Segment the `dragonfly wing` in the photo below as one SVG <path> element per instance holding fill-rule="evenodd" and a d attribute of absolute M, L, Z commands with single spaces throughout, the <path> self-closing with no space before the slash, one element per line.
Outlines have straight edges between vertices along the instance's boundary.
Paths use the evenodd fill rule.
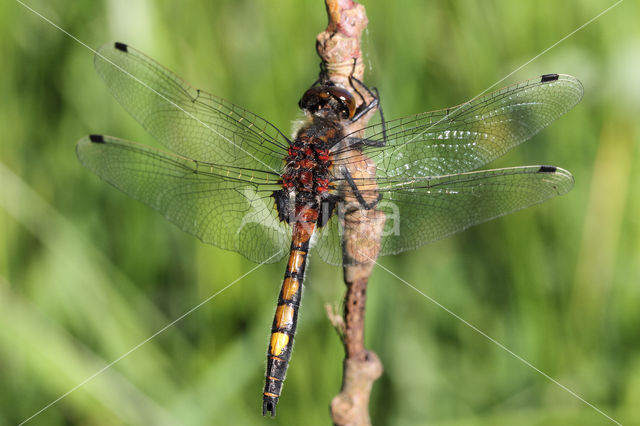
<path fill-rule="evenodd" d="M 218 97 L 192 87 L 176 75 L 134 48 L 121 43 L 103 45 L 98 51 L 94 59 L 95 68 L 114 96 L 131 115 L 142 124 L 145 129 L 168 148 L 184 156 L 198 160 L 241 167 L 280 171 L 289 141 L 279 130 L 267 121 Z"/>
<path fill-rule="evenodd" d="M 313 252 L 317 253 L 326 263 L 336 266 L 343 266 L 342 243 L 342 225 L 336 210 L 336 214 L 333 214 L 325 225 L 316 229 L 312 238 L 310 246 Z"/>
<path fill-rule="evenodd" d="M 573 177 L 567 170 L 550 166 L 524 166 L 510 168 L 487 170 L 428 178 L 416 178 L 409 180 L 382 178 L 377 181 L 382 198 L 375 208 L 385 213 L 385 222 L 381 245 L 380 256 L 400 253 L 446 237 L 470 227 L 542 202 L 555 196 L 565 194 L 573 187 Z M 340 247 L 340 219 L 334 216 L 328 224 L 325 235 L 320 233 L 315 248 L 326 262 L 336 264 L 342 259 L 335 254 Z M 364 191 L 361 195 L 366 199 L 369 194 Z M 359 185 L 366 183 L 360 180 Z"/>
<path fill-rule="evenodd" d="M 271 194 L 278 186 L 273 175 L 267 172 L 251 171 L 230 167 L 198 162 L 187 158 L 107 136 L 93 135 L 79 141 L 76 148 L 77 154 L 82 164 L 103 179 L 129 195 L 155 209 L 180 228 L 207 243 L 226 249 L 235 251 L 256 262 L 277 261 L 287 253 L 291 239 L 291 232 L 289 226 L 279 221 Z M 273 256 L 280 251 L 280 255 Z"/>
<path fill-rule="evenodd" d="M 503 155 L 509 150 L 530 138 L 577 104 L 582 97 L 583 88 L 580 82 L 572 76 L 551 74 L 510 86 L 455 107 L 416 115 L 386 122 L 386 145 L 382 146 L 385 140 L 380 124 L 365 128 L 365 138 L 369 141 L 363 152 L 377 164 L 377 177 L 420 177 L 437 176 L 472 171 Z M 348 166 L 351 157 L 347 152 L 337 156 L 342 158 L 335 164 Z"/>

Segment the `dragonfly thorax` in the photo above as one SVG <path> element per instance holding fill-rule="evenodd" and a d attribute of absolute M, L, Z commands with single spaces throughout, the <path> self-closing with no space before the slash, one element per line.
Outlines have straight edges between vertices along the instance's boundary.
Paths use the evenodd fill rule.
<path fill-rule="evenodd" d="M 342 126 L 334 121 L 314 117 L 309 123 L 301 128 L 289 147 L 285 161 L 284 173 L 282 175 L 282 190 L 275 192 L 276 205 L 281 220 L 291 222 L 296 220 L 291 216 L 292 211 L 304 206 L 315 210 L 319 209 L 323 199 L 329 197 L 331 168 L 332 159 L 329 150 L 342 136 Z"/>
<path fill-rule="evenodd" d="M 329 170 L 331 163 L 331 158 L 329 150 L 342 136 L 342 126 L 336 122 L 315 117 L 309 124 L 300 129 L 288 149 L 282 181 L 284 189 L 293 189 L 301 193 L 320 193 L 328 190 Z"/>

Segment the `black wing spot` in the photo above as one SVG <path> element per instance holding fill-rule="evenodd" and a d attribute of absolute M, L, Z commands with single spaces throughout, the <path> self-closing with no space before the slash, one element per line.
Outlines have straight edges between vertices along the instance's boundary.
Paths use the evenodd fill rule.
<path fill-rule="evenodd" d="M 114 47 L 117 49 L 122 51 L 126 53 L 128 52 L 128 47 L 126 44 L 119 42 L 115 42 L 115 43 Z"/>
<path fill-rule="evenodd" d="M 541 82 L 544 83 L 546 82 L 558 80 L 559 76 L 558 74 L 546 74 L 541 76 Z"/>
<path fill-rule="evenodd" d="M 555 173 L 557 170 L 558 169 L 554 166 L 546 166 L 542 165 L 538 171 L 540 173 Z"/>
<path fill-rule="evenodd" d="M 89 136 L 90 141 L 96 143 L 105 143 L 103 135 L 102 135 L 93 134 Z"/>

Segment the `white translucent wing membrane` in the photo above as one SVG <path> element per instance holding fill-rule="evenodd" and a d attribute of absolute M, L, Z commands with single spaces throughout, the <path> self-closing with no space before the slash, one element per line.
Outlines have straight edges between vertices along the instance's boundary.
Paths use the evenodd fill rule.
<path fill-rule="evenodd" d="M 177 155 L 145 147 L 141 145 L 105 136 L 93 135 L 81 140 L 77 146 L 77 154 L 82 164 L 106 181 L 156 210 L 183 230 L 210 244 L 240 253 L 256 262 L 277 261 L 287 254 L 291 240 L 291 231 L 288 224 L 278 221 L 271 193 L 281 187 L 275 184 L 274 177 L 268 173 L 200 162 Z M 280 256 L 273 256 L 280 251 Z"/>
<path fill-rule="evenodd" d="M 566 75 L 550 74 L 507 87 L 455 107 L 415 115 L 386 122 L 386 144 L 380 147 L 385 141 L 381 123 L 365 128 L 365 138 L 368 142 L 363 152 L 377 164 L 377 178 L 408 178 L 447 175 L 475 170 L 487 164 L 533 136 L 576 105 L 583 96 L 583 87 L 576 78 Z M 347 154 L 335 162 L 337 166 L 350 161 L 351 156 Z"/>
<path fill-rule="evenodd" d="M 173 152 L 165 152 L 110 137 L 95 135 L 81 140 L 76 149 L 82 164 L 124 192 L 154 208 L 182 229 L 208 243 L 237 252 L 256 262 L 276 261 L 286 254 L 292 241 L 290 225 L 280 220 L 272 194 L 282 188 L 280 181 L 289 141 L 277 128 L 258 116 L 210 94 L 193 88 L 170 71 L 131 47 L 118 43 L 102 46 L 95 58 L 95 67 L 116 99 L 159 141 Z M 377 197 L 372 188 L 377 187 L 382 196 L 376 207 L 387 215 L 380 255 L 393 254 L 415 248 L 472 226 L 565 193 L 572 187 L 573 179 L 567 171 L 549 166 L 534 166 L 472 172 L 531 137 L 574 106 L 582 96 L 582 85 L 573 77 L 554 74 L 513 85 L 459 106 L 386 122 L 386 133 L 379 124 L 367 127 L 361 149 L 377 166 L 376 178 L 353 176 L 352 181 L 356 188 L 347 184 L 341 170 L 355 168 L 361 152 L 334 150 L 333 198 L 340 203 L 362 197 L 369 200 Z M 339 265 L 342 261 L 340 219 L 335 213 L 325 226 L 317 229 L 311 246 L 326 262 Z"/>
<path fill-rule="evenodd" d="M 433 177 L 419 177 L 408 180 L 384 180 L 380 185 L 381 200 L 376 208 L 384 212 L 386 217 L 382 238 L 380 256 L 395 254 L 416 248 L 433 241 L 441 239 L 470 227 L 542 202 L 569 191 L 573 185 L 573 177 L 568 171 L 550 166 L 525 166 L 481 171 Z M 319 236 L 315 248 L 326 262 L 337 265 L 342 264 L 341 239 L 335 236 L 342 231 L 339 221 L 336 217 L 331 219 L 325 230 Z M 362 194 L 366 199 L 368 194 L 365 190 Z"/>
<path fill-rule="evenodd" d="M 157 140 L 173 151 L 186 157 L 208 162 L 243 167 L 255 167 L 279 173 L 289 143 L 288 139 L 270 123 L 254 114 L 206 92 L 193 88 L 179 77 L 132 47 L 119 43 L 103 45 L 98 51 L 94 60 L 95 68 L 114 96 L 129 113 Z"/>

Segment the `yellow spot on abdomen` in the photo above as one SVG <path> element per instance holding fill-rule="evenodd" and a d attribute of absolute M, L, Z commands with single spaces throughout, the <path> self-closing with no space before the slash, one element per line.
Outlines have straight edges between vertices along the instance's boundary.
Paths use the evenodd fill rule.
<path fill-rule="evenodd" d="M 276 328 L 285 328 L 293 324 L 294 308 L 286 304 L 278 305 L 275 316 Z"/>
<path fill-rule="evenodd" d="M 289 341 L 289 337 L 287 334 L 280 332 L 272 333 L 271 337 L 270 352 L 272 355 L 279 356 L 287 345 Z"/>
<path fill-rule="evenodd" d="M 292 250 L 290 256 L 288 264 L 288 271 L 292 273 L 300 272 L 298 271 L 303 264 L 307 254 L 306 252 L 296 250 Z"/>
<path fill-rule="evenodd" d="M 282 291 L 282 296 L 284 300 L 291 300 L 294 295 L 298 292 L 299 286 L 299 281 L 294 278 L 289 277 L 284 279 Z"/>

